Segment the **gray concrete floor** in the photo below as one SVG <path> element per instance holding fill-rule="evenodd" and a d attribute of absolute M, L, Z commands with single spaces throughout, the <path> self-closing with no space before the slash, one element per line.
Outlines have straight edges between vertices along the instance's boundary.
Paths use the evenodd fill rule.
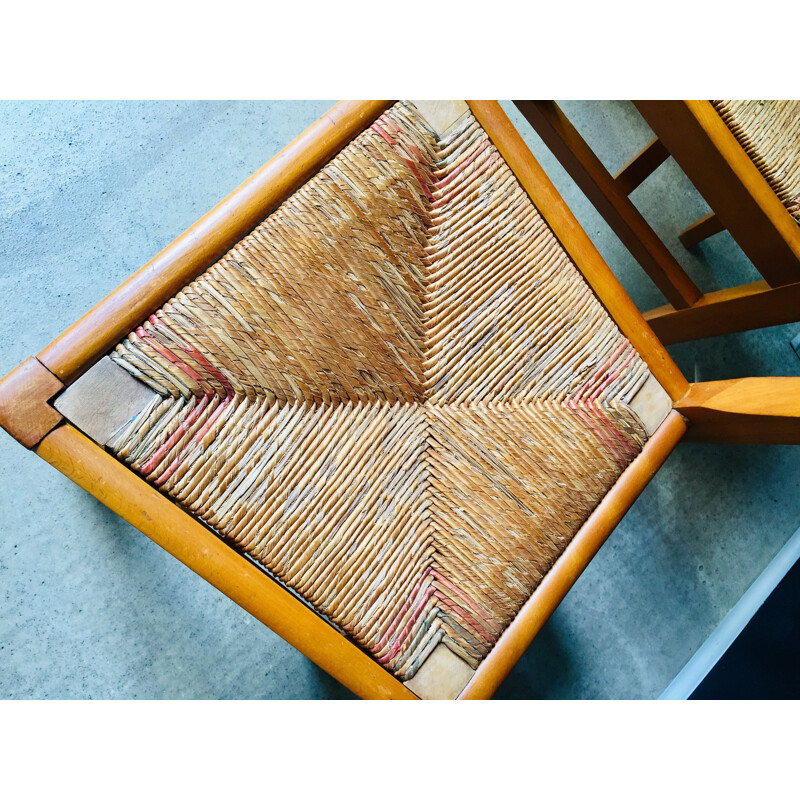
<path fill-rule="evenodd" d="M 266 628 L 34 455 L 0 433 L 0 698 L 348 698 L 350 693 Z M 0 320 L 0 376 L 37 351 L 199 217 L 330 106 L 330 101 L 296 102 L 0 103 L 0 294 L 5 299 Z M 608 541 L 498 692 L 499 698 L 656 698 L 800 524 L 800 448 L 680 445 Z M 677 233 L 708 209 L 678 168 L 668 161 L 633 196 L 636 204 L 704 291 L 757 279 L 757 274 L 726 232 L 687 252 L 677 242 Z M 690 380 L 709 380 L 750 375 L 800 375 L 800 362 L 788 344 L 800 325 L 790 325 L 674 346 L 670 351 Z M 503 104 L 534 152 L 640 309 L 662 304 L 664 300 L 511 104 Z M 564 109 L 610 169 L 617 169 L 650 138 L 648 128 L 628 102 L 567 102 Z"/>

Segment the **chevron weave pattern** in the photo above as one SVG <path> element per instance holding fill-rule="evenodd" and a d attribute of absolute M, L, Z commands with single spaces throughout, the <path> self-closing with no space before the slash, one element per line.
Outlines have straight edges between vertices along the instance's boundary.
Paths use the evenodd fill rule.
<path fill-rule="evenodd" d="M 118 345 L 113 359 L 159 394 L 147 409 L 118 432 L 109 446 L 124 462 L 263 565 L 401 679 L 409 679 L 441 642 L 475 668 L 619 475 L 641 448 L 647 435 L 628 403 L 650 373 L 606 313 L 474 117 L 467 112 L 442 138 L 433 133 L 411 103 L 393 106 L 223 257 Z"/>
<path fill-rule="evenodd" d="M 734 100 L 730 101 L 712 101 L 715 108 L 764 177 L 795 219 L 800 223 L 800 100 Z"/>

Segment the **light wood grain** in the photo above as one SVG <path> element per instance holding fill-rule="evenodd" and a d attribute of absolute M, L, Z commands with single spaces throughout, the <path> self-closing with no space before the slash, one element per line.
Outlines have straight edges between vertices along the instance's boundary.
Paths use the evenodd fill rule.
<path fill-rule="evenodd" d="M 110 358 L 104 357 L 64 391 L 55 402 L 56 409 L 79 429 L 99 444 L 105 445 L 116 431 L 141 413 L 157 396 L 154 391 L 112 362 Z"/>
<path fill-rule="evenodd" d="M 463 689 L 471 679 L 475 671 L 464 661 L 456 655 L 444 645 L 440 644 L 433 651 L 413 678 L 405 682 L 405 686 L 415 693 L 420 698 L 426 700 L 449 700 L 456 699 Z"/>
<path fill-rule="evenodd" d="M 434 131 L 441 137 L 469 110 L 465 100 L 417 100 L 412 102 Z"/>
<path fill-rule="evenodd" d="M 630 405 L 644 425 L 648 436 L 652 436 L 672 409 L 672 399 L 651 374 L 631 401 Z"/>

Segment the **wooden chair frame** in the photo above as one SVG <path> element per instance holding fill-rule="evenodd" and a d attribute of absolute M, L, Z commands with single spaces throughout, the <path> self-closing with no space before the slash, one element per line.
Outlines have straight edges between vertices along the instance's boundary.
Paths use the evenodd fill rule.
<path fill-rule="evenodd" d="M 515 101 L 518 108 L 668 300 L 668 304 L 646 312 L 644 316 L 663 343 L 667 344 L 791 322 L 800 319 L 800 228 L 709 101 L 635 101 L 636 107 L 657 136 L 614 176 L 610 174 L 554 101 Z M 679 236 L 687 248 L 726 228 L 759 272 L 764 280 L 703 294 L 628 198 L 631 192 L 671 155 L 713 210 L 687 228 Z"/>
<path fill-rule="evenodd" d="M 133 328 L 222 255 L 390 105 L 388 101 L 340 102 L 241 186 L 42 351 L 24 362 L 0 382 L 0 424 L 12 435 L 257 618 L 362 698 L 415 699 L 415 694 L 276 580 L 66 421 L 53 406 L 51 400 L 95 363 Z M 769 387 L 747 381 L 689 385 L 597 251 L 498 104 L 493 101 L 469 101 L 470 108 L 597 295 L 673 401 L 675 407 L 597 507 L 461 692 L 459 699 L 490 698 L 578 577 L 687 430 L 687 419 L 694 424 L 694 437 L 744 441 L 800 441 L 800 402 L 786 402 L 788 388 L 800 396 L 800 379 L 768 379 Z M 759 401 L 770 386 L 769 403 Z"/>

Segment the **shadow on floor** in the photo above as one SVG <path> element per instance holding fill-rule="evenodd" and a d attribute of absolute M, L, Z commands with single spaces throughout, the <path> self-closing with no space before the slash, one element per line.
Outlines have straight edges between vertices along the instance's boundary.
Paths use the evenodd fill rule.
<path fill-rule="evenodd" d="M 800 699 L 800 562 L 796 562 L 727 651 L 690 697 L 694 700 L 729 699 L 733 700 L 752 699 L 773 700 Z"/>

